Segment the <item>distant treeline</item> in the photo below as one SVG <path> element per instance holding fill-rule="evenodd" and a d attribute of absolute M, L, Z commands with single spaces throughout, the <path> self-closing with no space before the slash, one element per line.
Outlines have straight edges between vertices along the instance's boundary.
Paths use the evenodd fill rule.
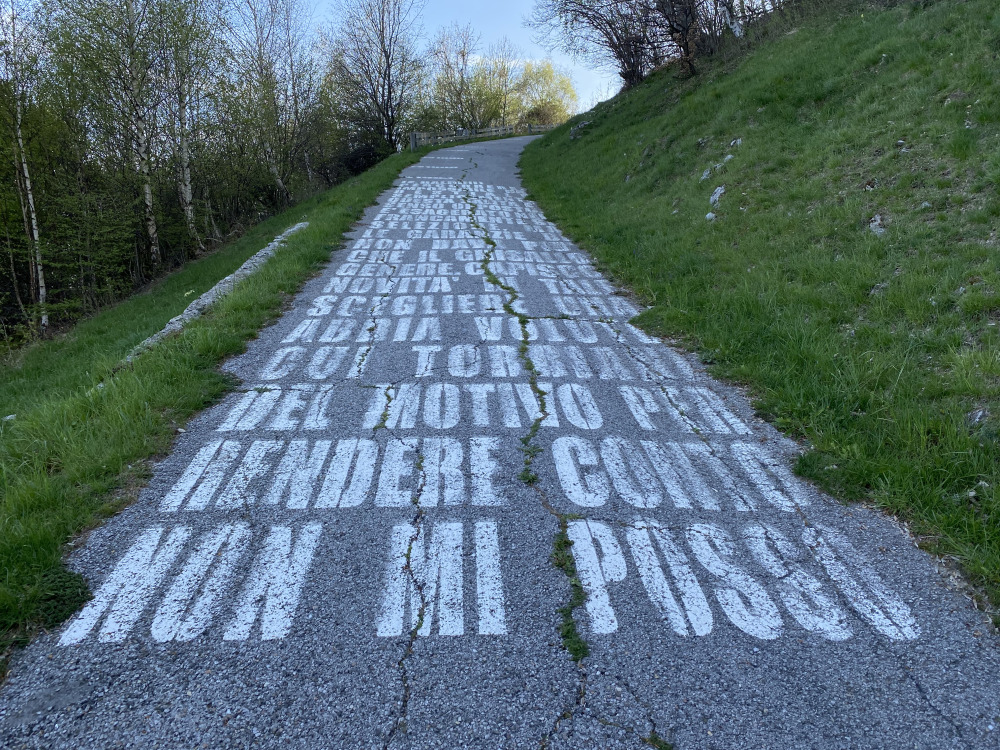
<path fill-rule="evenodd" d="M 403 145 L 407 131 L 561 122 L 576 110 L 576 96 L 569 79 L 547 62 L 526 61 L 505 41 L 483 52 L 472 28 L 443 29 L 427 45 L 421 29 L 420 4 L 412 0 L 342 0 L 329 27 L 315 23 L 301 0 L 4 0 L 0 12 L 0 252 L 0 340 L 21 341 L 126 296 L 154 277 L 241 232 L 249 224 L 363 170 Z"/>

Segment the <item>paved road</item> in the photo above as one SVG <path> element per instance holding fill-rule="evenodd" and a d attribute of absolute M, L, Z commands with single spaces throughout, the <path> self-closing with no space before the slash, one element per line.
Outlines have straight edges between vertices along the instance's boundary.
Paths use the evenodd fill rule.
<path fill-rule="evenodd" d="M 739 392 L 707 378 L 697 363 L 627 325 L 636 311 L 523 195 L 515 165 L 525 138 L 439 150 L 405 171 L 322 275 L 309 283 L 288 313 L 228 366 L 245 385 L 191 423 L 136 504 L 93 533 L 72 561 L 91 581 L 96 597 L 62 629 L 41 638 L 15 660 L 10 681 L 0 693 L 0 746 L 7 748 L 522 748 L 636 748 L 654 734 L 680 748 L 994 748 L 1000 746 L 998 643 L 973 608 L 894 523 L 865 509 L 843 507 L 789 473 L 795 446 L 757 419 Z M 559 636 L 572 583 L 550 557 L 561 534 L 568 538 L 586 601 L 573 614 L 590 656 L 574 662 Z"/>

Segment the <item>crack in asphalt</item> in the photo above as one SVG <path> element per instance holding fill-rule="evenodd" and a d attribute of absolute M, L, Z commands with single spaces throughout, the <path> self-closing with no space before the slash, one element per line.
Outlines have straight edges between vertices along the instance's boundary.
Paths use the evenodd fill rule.
<path fill-rule="evenodd" d="M 963 746 L 970 749 L 973 747 L 965 738 L 961 728 L 957 723 L 933 702 L 922 683 L 912 672 L 909 668 L 904 665 L 900 664 L 903 671 L 906 676 L 912 683 L 919 694 L 934 713 L 947 723 L 955 733 L 958 740 L 962 742 Z M 897 656 L 895 661 L 900 662 Z"/>
<path fill-rule="evenodd" d="M 369 325 L 366 330 L 369 334 L 368 341 L 363 351 L 356 357 L 358 380 L 362 377 L 365 363 L 376 343 L 378 319 L 378 314 L 388 299 L 397 282 L 391 279 L 397 270 L 397 266 L 380 259 L 378 262 L 390 268 L 391 272 L 386 278 L 391 281 L 381 296 L 376 299 L 369 312 Z"/>
<path fill-rule="evenodd" d="M 415 513 L 411 521 L 414 530 L 409 539 L 405 555 L 403 569 L 419 599 L 419 606 L 415 622 L 408 634 L 404 650 L 396 665 L 399 672 L 402 692 L 398 715 L 383 745 L 383 750 L 388 750 L 393 740 L 400 731 L 406 733 L 411 689 L 411 682 L 407 661 L 413 656 L 415 644 L 424 623 L 428 603 L 424 589 L 427 582 L 414 570 L 412 558 L 413 547 L 417 540 L 426 531 L 423 523 L 426 513 L 421 504 L 421 498 L 426 485 L 426 473 L 423 467 L 423 455 L 418 447 L 416 451 L 417 455 L 416 468 L 419 473 L 420 478 L 411 501 L 415 509 Z"/>
<path fill-rule="evenodd" d="M 517 311 L 514 306 L 520 297 L 518 290 L 498 277 L 491 267 L 494 252 L 497 245 L 485 227 L 479 223 L 476 215 L 478 207 L 468 192 L 463 198 L 469 207 L 471 225 L 482 233 L 482 238 L 487 247 L 480 265 L 487 281 L 505 294 L 503 305 L 504 312 L 518 320 L 521 334 L 518 350 L 518 356 L 528 374 L 530 388 L 538 400 L 539 412 L 525 435 L 520 438 L 521 450 L 524 455 L 524 466 L 518 478 L 537 493 L 541 504 L 559 523 L 556 541 L 565 536 L 568 516 L 560 513 L 552 506 L 532 469 L 533 461 L 544 450 L 534 442 L 542 424 L 549 414 L 545 391 L 539 386 L 537 369 L 530 355 L 530 338 L 529 323 L 536 319 L 526 313 Z M 570 654 L 577 667 L 577 689 L 573 704 L 558 714 L 551 729 L 540 740 L 540 750 L 546 750 L 564 721 L 578 715 L 586 706 L 588 683 L 587 667 L 583 660 L 589 651 L 589 647 L 579 631 L 573 613 L 585 601 L 579 579 L 575 577 L 575 569 L 571 571 L 557 565 L 568 577 L 572 594 L 569 602 L 558 610 L 564 622 L 560 627 L 560 635 L 568 651 L 567 641 L 575 638 L 583 644 L 583 654 Z M 568 545 L 564 551 L 573 566 L 572 555 Z"/>
<path fill-rule="evenodd" d="M 546 399 L 548 393 L 539 387 L 537 369 L 530 356 L 530 333 L 527 326 L 534 319 L 525 313 L 517 311 L 514 306 L 521 296 L 516 288 L 502 281 L 495 273 L 490 266 L 497 243 L 490 235 L 487 229 L 477 221 L 477 204 L 473 202 L 470 195 L 466 193 L 463 198 L 469 208 L 471 226 L 483 233 L 481 238 L 487 247 L 480 265 L 486 280 L 506 295 L 503 304 L 503 311 L 518 320 L 521 334 L 518 350 L 518 356 L 528 374 L 529 386 L 538 400 L 539 414 L 532 423 L 527 434 L 521 438 L 521 450 L 524 455 L 524 468 L 518 477 L 526 484 L 533 485 L 539 477 L 531 470 L 535 457 L 543 450 L 533 442 L 543 422 L 549 415 Z"/>

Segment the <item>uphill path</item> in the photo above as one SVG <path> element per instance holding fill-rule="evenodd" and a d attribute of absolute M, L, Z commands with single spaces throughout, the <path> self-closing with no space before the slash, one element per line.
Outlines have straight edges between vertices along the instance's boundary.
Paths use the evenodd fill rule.
<path fill-rule="evenodd" d="M 640 748 L 910 748 L 995 748 L 1000 746 L 999 646 L 981 616 L 895 522 L 867 509 L 841 506 L 790 472 L 798 447 L 757 418 L 741 393 L 708 377 L 697 362 L 628 324 L 638 309 L 526 199 L 515 167 L 526 138 L 438 150 L 405 171 L 286 314 L 226 366 L 244 385 L 190 423 L 137 502 L 94 532 L 70 562 L 88 578 L 96 595 L 68 623 L 19 654 L 0 696 L 0 748 Z"/>

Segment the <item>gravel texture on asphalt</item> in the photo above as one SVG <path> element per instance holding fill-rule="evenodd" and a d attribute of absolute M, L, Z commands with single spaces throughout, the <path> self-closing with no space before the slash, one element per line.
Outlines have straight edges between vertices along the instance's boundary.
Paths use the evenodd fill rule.
<path fill-rule="evenodd" d="M 516 173 L 522 138 L 440 149 L 406 170 L 283 317 L 226 366 L 244 386 L 192 421 L 135 504 L 92 533 L 70 562 L 90 580 L 95 596 L 71 621 L 18 654 L 0 696 L 0 748 L 639 748 L 656 736 L 679 748 L 994 748 L 1000 746 L 998 642 L 969 600 L 895 522 L 865 508 L 842 506 L 790 473 L 798 447 L 757 418 L 741 393 L 708 377 L 697 361 L 628 325 L 638 309 L 526 199 Z M 550 559 L 563 528 L 587 599 L 572 615 L 590 654 L 575 662 L 562 643 L 563 609 L 572 598 L 571 578 Z"/>

